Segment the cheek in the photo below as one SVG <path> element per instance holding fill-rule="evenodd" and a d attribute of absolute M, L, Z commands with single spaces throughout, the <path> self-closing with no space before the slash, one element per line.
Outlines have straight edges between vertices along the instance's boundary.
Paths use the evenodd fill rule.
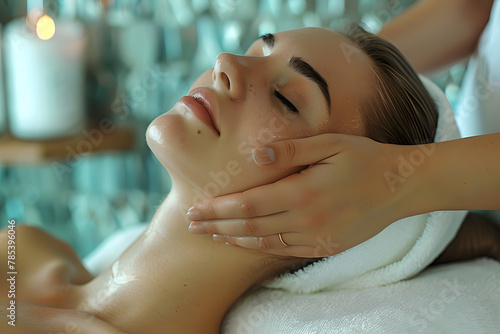
<path fill-rule="evenodd" d="M 346 98 L 342 101 L 338 101 L 336 105 L 332 106 L 332 113 L 334 113 L 327 124 L 322 128 L 322 132 L 328 132 L 346 134 L 364 136 L 366 132 L 363 120 L 359 111 L 359 106 L 352 101 L 355 101 L 355 96 L 350 98 Z"/>
<path fill-rule="evenodd" d="M 268 144 L 275 141 L 304 137 L 310 135 L 306 126 L 300 122 L 297 115 L 284 113 L 281 111 L 274 109 L 268 107 L 262 115 L 252 117 L 245 122 L 246 134 L 253 146 L 254 147 Z"/>
<path fill-rule="evenodd" d="M 239 175 L 234 175 L 231 179 L 233 188 L 228 192 L 241 191 L 259 185 L 274 182 L 292 173 L 297 172 L 300 168 L 282 170 L 262 168 L 255 164 L 251 153 L 252 149 L 276 141 L 288 139 L 297 138 L 300 132 L 304 137 L 308 135 L 306 129 L 302 126 L 296 120 L 286 116 L 281 111 L 259 108 L 251 108 L 262 112 L 245 110 L 250 116 L 239 119 L 233 123 L 235 125 L 231 133 L 224 146 L 226 149 L 222 150 L 219 157 L 221 161 L 234 161 L 235 166 L 241 167 Z"/>
<path fill-rule="evenodd" d="M 251 152 L 255 147 L 263 146 L 276 141 L 293 138 L 295 133 L 290 128 L 290 121 L 274 115 L 270 117 L 254 117 L 242 123 L 242 125 L 237 131 L 236 129 L 234 138 L 230 140 L 230 143 L 239 155 L 243 157 L 245 161 L 254 164 Z"/>
<path fill-rule="evenodd" d="M 220 163 L 215 167 L 213 164 L 205 184 L 210 184 L 213 189 L 215 186 L 209 182 L 217 184 L 220 190 L 219 194 L 243 191 L 256 186 L 273 182 L 287 175 L 285 170 L 268 169 L 262 168 L 254 163 L 251 152 L 253 148 L 281 139 L 290 137 L 289 131 L 289 127 L 290 122 L 272 113 L 266 113 L 265 110 L 256 104 L 251 106 L 258 106 L 252 111 L 239 109 L 240 114 L 227 115 L 226 120 L 232 124 L 231 129 L 214 151 L 214 155 L 212 158 Z M 259 110 L 262 112 L 254 111 Z"/>

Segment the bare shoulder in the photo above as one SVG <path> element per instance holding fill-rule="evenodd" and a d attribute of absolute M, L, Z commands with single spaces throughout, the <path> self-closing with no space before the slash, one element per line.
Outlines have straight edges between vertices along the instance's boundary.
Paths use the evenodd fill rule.
<path fill-rule="evenodd" d="M 7 280 L 11 275 L 15 276 L 16 294 L 17 300 L 53 306 L 57 306 L 64 294 L 71 285 L 76 285 L 88 282 L 92 277 L 85 269 L 77 255 L 70 245 L 52 236 L 48 233 L 38 228 L 26 225 L 18 225 L 14 227 L 10 226 L 0 232 L 0 288 L 3 292 L 10 284 Z M 0 300 L 6 297 L 0 296 Z"/>
<path fill-rule="evenodd" d="M 71 333 L 92 334 L 96 333 L 111 334 L 126 334 L 91 314 L 72 307 L 74 296 L 70 293 L 73 286 L 87 282 L 93 278 L 84 268 L 76 253 L 70 245 L 54 237 L 48 233 L 38 228 L 26 225 L 18 225 L 11 228 L 6 228 L 0 232 L 0 291 L 4 291 L 0 296 L 0 333 L 31 334 L 46 333 Z"/>
<path fill-rule="evenodd" d="M 0 333 L 31 334 L 64 333 L 97 334 L 128 334 L 117 329 L 105 322 L 88 313 L 72 309 L 60 309 L 20 302 L 15 302 L 13 305 L 4 301 L 0 303 Z"/>
<path fill-rule="evenodd" d="M 37 250 L 44 254 L 51 252 L 60 252 L 72 254 L 73 256 L 74 252 L 70 245 L 65 242 L 54 237 L 40 228 L 28 225 L 9 224 L 9 226 L 0 231 L 0 242 L 3 243 L 12 240 L 12 244 L 15 245 L 16 250 L 16 254 L 20 255 L 37 247 Z M 20 260 L 19 256 L 17 256 Z"/>

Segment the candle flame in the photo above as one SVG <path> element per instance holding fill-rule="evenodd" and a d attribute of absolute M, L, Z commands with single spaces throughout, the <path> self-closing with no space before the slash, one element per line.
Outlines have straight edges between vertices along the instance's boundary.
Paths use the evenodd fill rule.
<path fill-rule="evenodd" d="M 43 15 L 43 16 L 39 18 L 36 24 L 36 32 L 38 37 L 43 40 L 48 40 L 52 38 L 54 36 L 55 32 L 55 25 L 54 21 L 51 17 L 47 15 Z"/>

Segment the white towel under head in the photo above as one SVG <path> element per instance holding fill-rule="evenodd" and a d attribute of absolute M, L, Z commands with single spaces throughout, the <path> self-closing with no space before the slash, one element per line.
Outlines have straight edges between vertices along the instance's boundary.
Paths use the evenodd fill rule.
<path fill-rule="evenodd" d="M 408 278 L 416 274 L 426 267 L 440 254 L 455 235 L 465 217 L 466 211 L 441 211 L 405 218 L 392 224 L 374 237 L 359 245 L 339 254 L 311 264 L 295 272 L 286 274 L 269 284 L 267 287 L 281 289 L 295 293 L 311 293 L 324 290 L 355 289 L 385 285 Z M 459 133 L 455 122 L 452 108 L 442 91 L 430 80 L 421 76 L 422 81 L 437 105 L 439 112 L 438 124 L 435 142 L 459 139 Z"/>

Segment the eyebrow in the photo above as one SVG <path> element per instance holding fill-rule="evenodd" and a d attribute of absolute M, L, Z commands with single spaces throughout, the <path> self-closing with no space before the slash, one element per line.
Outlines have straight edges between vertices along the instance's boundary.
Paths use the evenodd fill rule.
<path fill-rule="evenodd" d="M 325 79 L 309 64 L 300 57 L 293 56 L 289 61 L 288 65 L 291 69 L 310 80 L 314 82 L 320 89 L 326 101 L 328 108 L 328 114 L 330 115 L 331 104 L 331 100 L 329 92 L 328 85 Z M 272 49 L 275 43 L 275 36 L 270 33 L 260 36 L 260 38 L 268 47 Z"/>

